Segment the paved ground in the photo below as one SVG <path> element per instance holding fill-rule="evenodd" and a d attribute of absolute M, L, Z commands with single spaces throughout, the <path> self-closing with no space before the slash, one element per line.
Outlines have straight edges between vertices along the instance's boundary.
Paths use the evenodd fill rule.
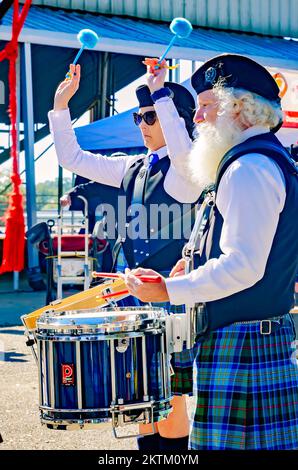
<path fill-rule="evenodd" d="M 20 278 L 19 291 L 13 291 L 13 284 L 12 275 L 5 275 L 0 277 L 0 326 L 13 326 L 22 324 L 20 316 L 27 314 L 45 305 L 46 294 L 45 291 L 37 292 L 32 290 L 28 284 L 25 276 L 23 274 Z M 78 292 L 77 290 L 75 291 L 65 291 L 65 296 L 67 296 Z"/>
<path fill-rule="evenodd" d="M 0 358 L 0 378 L 1 388 L 0 411 L 0 429 L 4 442 L 0 445 L 1 449 L 29 449 L 40 450 L 65 449 L 69 450 L 82 449 L 106 450 L 117 449 L 136 449 L 135 439 L 131 439 L 120 441 L 114 439 L 110 428 L 99 429 L 95 431 L 60 431 L 50 430 L 40 424 L 39 417 L 38 404 L 37 369 L 32 355 L 24 340 L 22 327 L 0 328 L 0 350 L 4 351 L 4 357 Z M 135 426 L 131 426 L 131 431 L 135 431 Z"/>

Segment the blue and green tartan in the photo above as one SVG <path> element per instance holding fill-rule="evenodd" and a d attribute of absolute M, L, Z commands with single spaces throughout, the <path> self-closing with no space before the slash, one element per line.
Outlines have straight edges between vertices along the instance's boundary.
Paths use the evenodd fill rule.
<path fill-rule="evenodd" d="M 185 394 L 192 395 L 193 385 L 193 366 L 195 354 L 194 349 L 187 350 L 185 343 L 183 352 L 172 354 L 170 363 L 174 373 L 171 377 L 171 389 L 173 394 L 176 395 L 181 396 Z M 128 266 L 124 253 L 123 248 L 121 247 L 118 254 L 116 262 L 116 272 L 124 272 L 126 267 Z M 172 305 L 168 302 L 166 303 L 154 303 L 153 305 L 165 308 L 168 312 L 177 313 L 185 313 L 185 307 Z M 142 303 L 130 295 L 128 298 L 122 300 L 118 305 L 140 305 Z M 160 273 L 164 275 L 168 273 Z"/>
<path fill-rule="evenodd" d="M 199 344 L 194 369 L 194 377 L 196 401 L 196 408 L 193 415 L 190 438 L 190 449 L 199 450 L 240 450 L 244 449 L 259 450 L 284 450 L 298 448 L 298 368 L 294 326 L 290 315 L 286 315 L 280 322 L 280 326 L 269 335 L 261 335 L 258 323 L 244 324 L 234 324 L 217 330 Z"/>
<path fill-rule="evenodd" d="M 171 354 L 170 364 L 174 372 L 171 376 L 171 390 L 174 396 L 181 396 L 187 394 L 192 397 L 193 393 L 193 366 L 196 353 L 196 347 L 189 349 L 186 348 L 186 342 L 184 342 L 183 347 L 183 351 L 179 353 L 175 353 Z M 164 308 L 169 312 L 176 314 L 185 313 L 185 306 L 183 305 L 178 306 L 172 305 L 168 302 L 164 303 L 153 304 L 160 306 Z"/>
<path fill-rule="evenodd" d="M 184 348 L 182 352 L 172 354 L 171 361 L 171 365 L 173 369 L 174 373 L 171 377 L 171 389 L 173 394 L 177 396 L 181 396 L 185 394 L 192 396 L 193 394 L 193 367 L 195 356 L 195 348 L 190 349 L 186 349 L 186 345 L 184 343 Z"/>

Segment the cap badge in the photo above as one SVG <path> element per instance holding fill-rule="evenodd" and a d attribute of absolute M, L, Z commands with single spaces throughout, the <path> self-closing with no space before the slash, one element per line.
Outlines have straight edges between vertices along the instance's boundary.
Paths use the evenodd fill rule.
<path fill-rule="evenodd" d="M 205 75 L 205 83 L 209 83 L 213 84 L 216 78 L 217 74 L 216 69 L 214 67 L 210 67 L 206 70 Z"/>

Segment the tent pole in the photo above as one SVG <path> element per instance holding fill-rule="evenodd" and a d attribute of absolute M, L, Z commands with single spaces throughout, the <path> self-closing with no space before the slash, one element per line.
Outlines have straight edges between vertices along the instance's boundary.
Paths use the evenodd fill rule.
<path fill-rule="evenodd" d="M 22 82 L 22 100 L 23 108 L 24 130 L 25 165 L 26 169 L 26 201 L 27 223 L 27 230 L 37 223 L 36 202 L 35 179 L 34 150 L 34 126 L 33 103 L 32 72 L 31 47 L 31 43 L 24 43 L 22 52 L 23 62 L 23 68 L 24 74 Z M 36 248 L 28 242 L 27 246 L 28 260 L 28 270 L 39 266 L 38 253 Z"/>
<path fill-rule="evenodd" d="M 174 78 L 175 76 L 174 80 L 176 83 L 180 83 L 180 59 L 174 59 L 174 65 L 178 65 L 177 69 L 174 70 Z"/>
<path fill-rule="evenodd" d="M 171 83 L 173 80 L 173 71 L 174 73 L 173 69 L 169 69 L 171 70 L 168 70 L 169 77 L 168 79 Z M 168 61 L 168 64 L 170 67 L 174 65 L 173 63 L 173 59 L 170 58 L 166 61 Z"/>
<path fill-rule="evenodd" d="M 18 166 L 18 170 L 20 173 L 20 160 L 19 156 L 20 148 L 19 142 L 20 130 L 20 80 L 20 46 L 18 46 L 18 57 L 16 63 L 16 88 L 17 110 L 16 128 L 17 134 L 17 146 Z M 15 290 L 19 290 L 19 272 L 15 271 L 13 273 L 13 289 Z"/>
<path fill-rule="evenodd" d="M 60 213 L 61 203 L 60 204 L 60 199 L 63 195 L 63 169 L 59 164 L 58 169 L 58 214 Z"/>
<path fill-rule="evenodd" d="M 107 87 L 108 79 L 109 59 L 109 54 L 108 52 L 104 52 L 103 57 L 102 79 L 102 86 L 101 91 L 102 89 L 101 96 L 101 119 L 105 117 L 106 117 L 106 109 Z"/>
<path fill-rule="evenodd" d="M 97 62 L 96 66 L 98 70 L 98 79 L 97 83 L 98 87 L 97 94 L 97 98 L 94 103 L 93 103 L 89 109 L 89 112 L 90 122 L 93 122 L 98 120 L 102 117 L 100 116 L 101 102 L 101 90 L 102 82 L 101 78 L 102 74 L 102 57 L 101 52 L 97 52 L 97 57 L 96 55 Z"/>

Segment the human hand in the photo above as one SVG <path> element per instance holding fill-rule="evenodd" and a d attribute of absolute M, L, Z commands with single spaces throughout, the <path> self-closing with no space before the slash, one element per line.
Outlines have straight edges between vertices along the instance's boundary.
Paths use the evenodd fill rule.
<path fill-rule="evenodd" d="M 60 203 L 62 207 L 65 207 L 70 205 L 71 203 L 71 199 L 69 195 L 67 194 L 65 195 L 63 195 L 60 199 Z"/>
<path fill-rule="evenodd" d="M 185 274 L 186 261 L 184 259 L 180 259 L 173 268 L 170 273 L 169 277 L 174 277 L 181 276 Z"/>
<path fill-rule="evenodd" d="M 152 93 L 164 87 L 164 84 L 167 71 L 166 67 L 165 67 L 167 64 L 166 60 L 163 60 L 160 67 L 157 69 L 154 68 L 154 63 L 157 63 L 159 59 L 155 59 L 152 63 L 152 65 L 147 65 L 147 84 L 149 88 L 151 93 Z"/>
<path fill-rule="evenodd" d="M 56 91 L 54 99 L 54 110 L 56 111 L 66 109 L 68 108 L 68 103 L 77 91 L 79 87 L 80 81 L 80 73 L 81 75 L 80 65 L 76 65 L 70 64 L 70 78 L 66 78 L 63 82 L 61 82 Z"/>
<path fill-rule="evenodd" d="M 126 268 L 123 278 L 128 289 L 130 294 L 136 297 L 144 302 L 165 302 L 169 301 L 169 297 L 167 291 L 165 283 L 165 279 L 158 273 L 151 269 L 147 269 L 139 268 L 131 271 Z M 161 278 L 161 282 L 156 283 L 148 282 L 142 282 L 138 276 L 149 276 L 158 276 Z"/>

